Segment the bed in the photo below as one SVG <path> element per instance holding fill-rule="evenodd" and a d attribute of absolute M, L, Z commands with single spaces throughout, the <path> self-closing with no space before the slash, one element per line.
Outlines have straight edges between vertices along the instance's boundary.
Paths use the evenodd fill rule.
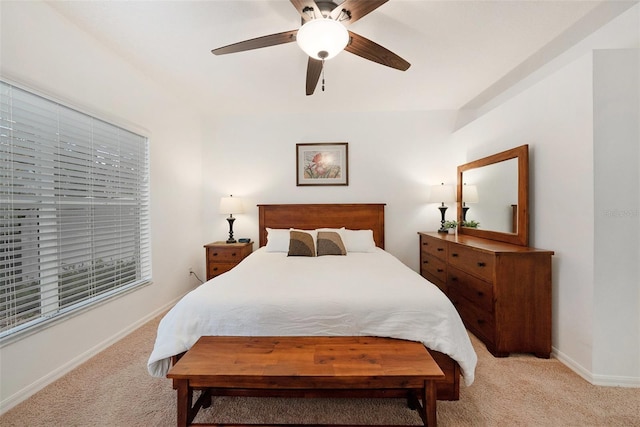
<path fill-rule="evenodd" d="M 183 297 L 161 320 L 154 348 L 148 362 L 149 374 L 159 377 L 165 376 L 173 361 L 191 347 L 201 335 L 303 336 L 308 335 L 363 335 L 384 336 L 423 342 L 447 377 L 437 385 L 438 400 L 458 400 L 461 375 L 468 386 L 473 382 L 477 358 L 460 317 L 448 298 L 436 287 L 384 250 L 384 204 L 278 204 L 274 205 L 259 205 L 259 247 L 232 270 L 205 283 Z M 347 250 L 346 256 L 287 256 L 284 238 L 292 228 L 299 230 L 323 230 L 340 235 Z"/>

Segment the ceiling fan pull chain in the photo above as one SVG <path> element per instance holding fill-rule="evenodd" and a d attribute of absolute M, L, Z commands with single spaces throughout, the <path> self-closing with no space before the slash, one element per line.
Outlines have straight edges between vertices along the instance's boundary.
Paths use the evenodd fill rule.
<path fill-rule="evenodd" d="M 322 89 L 323 93 L 325 90 L 325 86 L 324 69 L 324 64 L 325 60 L 323 58 L 322 61 Z"/>

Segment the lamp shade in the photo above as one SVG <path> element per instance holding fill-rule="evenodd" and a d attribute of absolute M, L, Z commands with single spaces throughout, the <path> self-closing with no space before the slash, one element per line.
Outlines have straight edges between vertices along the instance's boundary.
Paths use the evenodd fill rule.
<path fill-rule="evenodd" d="M 477 187 L 474 185 L 466 185 L 466 183 L 463 187 L 462 192 L 462 201 L 466 203 L 478 203 L 479 199 L 478 196 Z"/>
<path fill-rule="evenodd" d="M 453 185 L 446 185 L 443 184 L 439 185 L 434 185 L 430 187 L 430 193 L 427 201 L 430 203 L 446 203 L 455 202 L 456 200 L 455 190 Z"/>
<path fill-rule="evenodd" d="M 319 60 L 332 58 L 342 51 L 348 43 L 349 39 L 349 35 L 347 30 L 343 24 L 334 20 L 325 18 L 310 20 L 300 28 L 297 33 L 296 40 L 299 46 L 308 56 Z"/>
<path fill-rule="evenodd" d="M 240 213 L 244 212 L 242 201 L 241 199 L 230 196 L 228 197 L 223 197 L 220 199 L 219 214 L 231 214 Z"/>

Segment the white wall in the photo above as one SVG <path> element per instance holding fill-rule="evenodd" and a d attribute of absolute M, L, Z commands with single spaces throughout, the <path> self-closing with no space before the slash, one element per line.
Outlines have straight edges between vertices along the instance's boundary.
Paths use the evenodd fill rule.
<path fill-rule="evenodd" d="M 640 379 L 640 171 L 638 159 L 640 150 L 640 49 L 619 49 L 615 50 L 598 50 L 594 52 L 594 154 L 596 159 L 594 172 L 595 224 L 595 282 L 594 299 L 597 303 L 594 308 L 594 346 L 597 350 L 594 354 L 593 372 L 597 375 L 620 377 L 621 382 L 631 373 Z"/>
<path fill-rule="evenodd" d="M 637 56 L 625 57 L 605 49 L 640 48 L 639 22 L 640 6 L 636 6 L 584 41 L 604 51 L 587 54 L 568 62 L 562 56 L 557 60 L 564 65 L 548 64 L 557 70 L 496 107 L 454 134 L 453 139 L 456 149 L 466 150 L 469 160 L 527 142 L 530 146 L 531 185 L 530 194 L 532 220 L 531 245 L 553 251 L 553 349 L 556 356 L 591 382 L 600 384 L 640 386 L 640 346 L 638 316 L 640 309 L 638 263 L 638 195 L 640 187 L 638 176 L 638 75 Z M 605 214 L 608 209 L 632 213 L 628 217 L 614 218 Z M 610 234 L 608 226 L 616 227 Z"/>
<path fill-rule="evenodd" d="M 68 22 L 45 4 L 37 2 L 1 2 L 1 73 L 3 78 L 64 101 L 74 107 L 143 133 L 149 137 L 151 154 L 151 200 L 153 284 L 99 306 L 48 328 L 42 332 L 4 346 L 0 350 L 0 408 L 4 411 L 166 308 L 168 304 L 198 283 L 187 274 L 191 265 L 203 276 L 202 221 L 201 122 L 196 114 L 180 102 L 178 97 L 158 86 Z"/>
<path fill-rule="evenodd" d="M 206 232 L 207 240 L 223 240 L 229 231 L 224 216 L 217 214 L 219 197 L 228 194 L 244 198 L 247 212 L 236 216 L 233 233 L 237 237 L 247 236 L 257 240 L 257 203 L 302 203 L 379 202 L 386 203 L 386 248 L 417 272 L 419 260 L 417 231 L 439 229 L 440 213 L 436 204 L 427 204 L 428 186 L 441 183 L 454 184 L 456 179 L 456 165 L 460 163 L 461 153 L 452 149 L 448 142 L 455 115 L 451 112 L 379 112 L 375 113 L 335 113 L 275 115 L 264 114 L 220 117 L 212 123 L 206 136 L 207 143 L 204 152 L 205 164 L 205 215 L 209 223 Z M 347 142 L 349 146 L 349 186 L 296 187 L 296 143 L 309 143 L 313 142 Z M 454 219 L 457 213 L 454 205 L 447 212 L 447 219 Z"/>

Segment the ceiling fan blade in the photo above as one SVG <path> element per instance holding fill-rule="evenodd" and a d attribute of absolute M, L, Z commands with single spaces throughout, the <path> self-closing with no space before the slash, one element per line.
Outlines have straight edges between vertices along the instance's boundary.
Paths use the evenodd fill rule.
<path fill-rule="evenodd" d="M 350 19 L 341 21 L 344 25 L 349 25 L 355 22 L 381 6 L 389 0 L 345 0 L 344 2 L 332 10 L 330 14 L 330 17 L 335 20 L 339 18 L 343 10 L 347 11 L 350 15 Z"/>
<path fill-rule="evenodd" d="M 410 67 L 410 63 L 394 53 L 372 41 L 353 32 L 349 31 L 350 39 L 350 43 L 346 46 L 345 50 L 361 57 L 398 70 L 405 71 Z"/>
<path fill-rule="evenodd" d="M 313 19 L 322 18 L 322 14 L 320 9 L 317 5 L 314 0 L 290 0 L 293 5 L 301 16 L 303 21 L 306 22 Z M 314 12 L 309 11 L 309 13 L 306 11 L 311 10 Z"/>
<path fill-rule="evenodd" d="M 289 31 L 265 36 L 243 41 L 215 49 L 214 48 L 211 52 L 216 55 L 220 55 L 256 49 L 292 42 L 296 40 L 295 36 L 296 36 L 298 29 Z"/>
<path fill-rule="evenodd" d="M 308 62 L 306 82 L 306 95 L 312 95 L 314 92 L 319 80 L 323 65 L 321 60 L 317 60 L 313 58 L 309 57 Z"/>

